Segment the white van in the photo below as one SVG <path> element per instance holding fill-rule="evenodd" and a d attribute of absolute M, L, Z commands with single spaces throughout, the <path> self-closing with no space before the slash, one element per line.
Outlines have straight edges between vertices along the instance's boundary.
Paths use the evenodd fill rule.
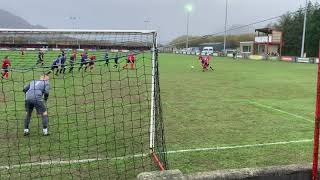
<path fill-rule="evenodd" d="M 214 47 L 204 47 L 201 53 L 203 55 L 212 55 L 214 51 L 213 48 Z"/>

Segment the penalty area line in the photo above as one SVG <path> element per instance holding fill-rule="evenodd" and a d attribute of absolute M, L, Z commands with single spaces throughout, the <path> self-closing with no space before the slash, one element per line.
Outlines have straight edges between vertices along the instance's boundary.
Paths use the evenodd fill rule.
<path fill-rule="evenodd" d="M 277 109 L 273 107 L 265 105 L 249 100 L 246 101 L 250 103 L 250 104 L 254 104 L 255 105 L 263 108 L 268 109 L 279 112 L 285 114 L 295 117 L 299 119 L 305 120 L 309 122 L 314 123 L 314 121 L 306 118 L 302 116 L 292 113 L 288 112 L 283 110 Z"/>
<path fill-rule="evenodd" d="M 267 143 L 253 144 L 244 145 L 226 146 L 219 147 L 203 148 L 199 148 L 191 149 L 179 150 L 167 151 L 167 154 L 171 154 L 182 153 L 190 152 L 207 151 L 215 151 L 233 149 L 247 148 L 256 147 L 260 147 L 278 145 L 294 144 L 311 142 L 314 140 L 312 139 L 305 139 L 303 140 L 288 141 L 276 142 Z"/>
<path fill-rule="evenodd" d="M 59 161 L 59 160 L 46 161 L 38 162 L 28 163 L 13 165 L 0 166 L 0 170 L 3 169 L 11 169 L 25 167 L 37 166 L 56 165 L 60 165 L 75 164 L 88 163 L 98 161 L 111 160 L 109 161 L 118 160 L 124 160 L 132 158 L 146 157 L 150 154 L 136 154 L 134 155 L 126 156 L 110 158 L 94 158 L 88 159 L 70 160 L 63 160 Z"/>
<path fill-rule="evenodd" d="M 97 161 L 112 160 L 124 160 L 132 158 L 138 158 L 145 157 L 149 155 L 151 155 L 147 153 L 143 153 L 145 154 L 139 154 L 127 156 L 118 157 L 110 158 L 93 158 L 89 159 L 71 160 L 63 160 L 59 161 L 57 160 L 47 161 L 28 163 L 13 165 L 0 166 L 0 170 L 5 169 L 9 170 L 10 169 L 20 168 L 25 167 L 38 166 L 59 165 L 77 164 L 82 163 L 88 163 Z M 276 142 L 266 143 L 254 144 L 242 145 L 214 147 L 208 148 L 203 148 L 187 149 L 177 150 L 167 151 L 167 154 L 175 154 L 191 152 L 209 151 L 213 151 L 226 150 L 233 149 L 248 148 L 261 147 L 278 145 L 295 144 L 312 142 L 314 140 L 312 139 L 305 139 L 303 140 L 288 141 Z"/>

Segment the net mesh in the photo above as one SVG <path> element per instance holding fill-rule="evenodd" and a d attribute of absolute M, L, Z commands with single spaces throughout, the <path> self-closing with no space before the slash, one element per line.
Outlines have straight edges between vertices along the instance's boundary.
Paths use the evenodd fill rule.
<path fill-rule="evenodd" d="M 157 55 L 155 47 L 155 32 L 97 32 L 81 31 L 77 32 L 43 31 L 1 31 L 0 33 L 0 57 L 8 56 L 12 67 L 2 69 L 2 76 L 0 94 L 0 112 L 1 116 L 0 137 L 0 179 L 68 178 L 83 179 L 130 179 L 135 177 L 138 173 L 157 169 L 156 163 L 152 159 L 150 155 L 150 147 L 159 157 L 161 164 L 168 169 L 167 164 L 163 122 L 161 107 Z M 49 74 L 50 94 L 47 103 L 40 101 L 45 105 L 48 115 L 49 123 L 48 128 L 49 136 L 43 136 L 43 113 L 38 113 L 34 109 L 29 127 L 29 136 L 24 136 L 26 109 L 31 109 L 26 104 L 25 95 L 22 91 L 24 87 L 45 74 Z M 155 119 L 155 129 L 150 129 L 150 119 Z M 154 133 L 154 145 L 150 145 L 150 133 Z M 155 109 L 154 118 L 151 118 L 151 107 Z M 152 59 L 157 63 L 153 67 Z M 65 63 L 60 59 L 65 56 Z M 134 56 L 134 64 L 130 57 Z M 153 96 L 155 101 L 150 101 Z M 53 63 L 58 59 L 59 63 Z M 5 73 L 9 75 L 7 79 Z"/>

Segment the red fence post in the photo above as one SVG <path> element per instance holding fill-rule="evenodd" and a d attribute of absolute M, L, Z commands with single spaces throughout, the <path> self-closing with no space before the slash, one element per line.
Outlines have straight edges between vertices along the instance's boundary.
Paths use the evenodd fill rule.
<path fill-rule="evenodd" d="M 312 180 L 317 180 L 318 176 L 318 162 L 319 144 L 319 129 L 320 111 L 320 61 L 320 41 L 319 44 L 319 55 L 318 68 L 317 87 L 316 107 L 315 118 L 314 138 L 314 140 L 313 159 L 312 176 Z"/>

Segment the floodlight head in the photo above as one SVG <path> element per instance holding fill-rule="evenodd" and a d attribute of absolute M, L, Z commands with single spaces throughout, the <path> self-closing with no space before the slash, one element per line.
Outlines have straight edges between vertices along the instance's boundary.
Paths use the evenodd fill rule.
<path fill-rule="evenodd" d="M 185 7 L 186 11 L 188 12 L 192 12 L 193 8 L 191 4 L 187 4 Z"/>

